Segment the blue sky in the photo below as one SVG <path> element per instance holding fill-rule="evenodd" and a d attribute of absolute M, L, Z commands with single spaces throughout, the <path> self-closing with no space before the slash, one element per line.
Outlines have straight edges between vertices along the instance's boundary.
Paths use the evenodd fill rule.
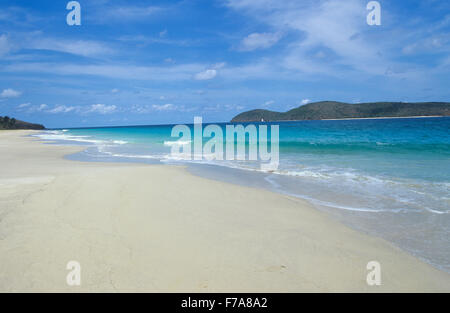
<path fill-rule="evenodd" d="M 24 120 L 43 123 L 48 127 L 70 127 L 178 123 L 192 123 L 194 116 L 202 116 L 205 122 L 228 121 L 239 112 L 256 108 L 284 111 L 312 101 L 331 100 L 351 102 L 384 101 L 450 101 L 450 2 L 446 0 L 381 1 L 382 26 L 369 26 L 366 22 L 368 0 L 209 0 L 159 1 L 81 0 L 81 26 L 67 26 L 66 19 L 68 1 L 55 0 L 25 1 L 0 0 L 0 115 L 8 115 Z"/>

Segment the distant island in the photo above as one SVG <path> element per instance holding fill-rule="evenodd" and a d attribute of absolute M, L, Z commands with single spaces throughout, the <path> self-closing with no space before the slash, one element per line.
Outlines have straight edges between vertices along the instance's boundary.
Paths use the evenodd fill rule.
<path fill-rule="evenodd" d="M 39 124 L 35 124 L 26 122 L 5 116 L 4 117 L 0 116 L 0 130 L 11 129 L 26 129 L 41 130 L 46 128 L 43 125 Z"/>
<path fill-rule="evenodd" d="M 302 120 L 346 119 L 353 118 L 372 118 L 395 117 L 415 117 L 438 116 L 450 116 L 450 102 L 425 102 L 417 103 L 395 102 L 354 103 L 347 103 L 331 101 L 323 101 L 304 105 L 286 112 L 281 112 L 259 109 L 244 112 L 234 117 L 231 122 L 277 121 Z"/>

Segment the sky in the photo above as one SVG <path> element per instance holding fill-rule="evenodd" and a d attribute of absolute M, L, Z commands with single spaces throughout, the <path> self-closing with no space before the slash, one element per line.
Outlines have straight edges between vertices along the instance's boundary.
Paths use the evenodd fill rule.
<path fill-rule="evenodd" d="M 367 0 L 200 0 L 166 1 L 78 0 L 81 7 L 81 25 L 68 26 L 66 19 L 71 10 L 65 9 L 69 1 L 55 0 L 23 1 L 0 0 L 0 114 L 32 122 L 42 123 L 48 128 L 192 123 L 194 116 L 201 116 L 205 122 L 226 122 L 240 112 L 257 108 L 284 111 L 315 101 L 331 100 L 355 103 L 377 101 L 450 101 L 450 0 L 381 0 L 381 25 L 367 25 Z"/>

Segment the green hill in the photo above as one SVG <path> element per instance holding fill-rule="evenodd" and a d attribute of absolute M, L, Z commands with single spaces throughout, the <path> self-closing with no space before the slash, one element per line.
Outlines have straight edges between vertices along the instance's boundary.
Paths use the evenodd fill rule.
<path fill-rule="evenodd" d="M 2 117 L 0 115 L 0 130 L 11 129 L 30 129 L 41 130 L 46 128 L 43 125 L 39 124 L 35 124 L 26 122 L 19 120 L 14 119 L 16 118 L 9 118 L 8 116 Z"/>
<path fill-rule="evenodd" d="M 244 112 L 234 117 L 230 122 L 271 121 L 296 120 L 312 120 L 333 119 L 356 118 L 396 117 L 434 116 L 450 116 L 450 102 L 424 102 L 420 103 L 388 102 L 362 103 L 355 104 L 330 101 L 322 101 L 301 106 L 286 112 L 278 112 L 260 109 Z"/>

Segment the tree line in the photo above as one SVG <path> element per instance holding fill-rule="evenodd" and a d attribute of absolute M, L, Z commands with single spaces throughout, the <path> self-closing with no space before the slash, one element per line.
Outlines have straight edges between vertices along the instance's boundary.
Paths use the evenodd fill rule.
<path fill-rule="evenodd" d="M 15 128 L 16 124 L 16 120 L 15 118 L 11 118 L 7 116 L 3 116 L 5 117 L 0 116 L 0 129 L 11 129 Z"/>

